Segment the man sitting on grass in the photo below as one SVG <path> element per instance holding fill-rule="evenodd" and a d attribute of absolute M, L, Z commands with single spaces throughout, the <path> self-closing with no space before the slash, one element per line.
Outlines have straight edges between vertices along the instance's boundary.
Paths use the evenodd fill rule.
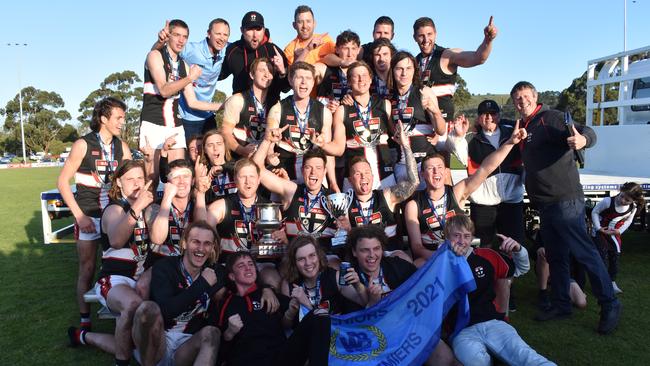
<path fill-rule="evenodd" d="M 510 365 L 554 365 L 527 345 L 512 326 L 504 321 L 505 314 L 498 311 L 493 302 L 497 296 L 495 285 L 497 279 L 526 274 L 529 268 L 528 254 L 524 247 L 511 238 L 504 237 L 499 249 L 509 256 L 504 256 L 489 248 L 472 248 L 470 245 L 473 239 L 474 226 L 470 218 L 462 214 L 448 218 L 444 230 L 445 237 L 450 244 L 452 250 L 459 256 L 465 256 L 472 271 L 476 284 L 476 289 L 469 294 L 470 318 L 469 325 L 457 334 L 452 343 L 455 356 L 463 365 L 492 365 L 492 355 Z"/>

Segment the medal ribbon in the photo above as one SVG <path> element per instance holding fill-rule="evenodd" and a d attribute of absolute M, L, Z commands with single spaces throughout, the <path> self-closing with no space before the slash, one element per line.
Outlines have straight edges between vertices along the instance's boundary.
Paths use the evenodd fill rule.
<path fill-rule="evenodd" d="M 442 197 L 444 204 L 444 211 L 442 216 L 438 215 L 436 208 L 433 202 L 430 197 L 427 197 L 427 200 L 430 207 L 436 219 L 439 223 L 441 229 L 444 229 L 446 218 L 447 196 L 446 192 Z"/>
<path fill-rule="evenodd" d="M 364 225 L 368 225 L 372 216 L 373 210 L 374 200 L 374 196 L 370 198 L 369 203 L 368 210 L 368 215 L 364 215 L 364 210 L 361 204 L 361 200 L 355 199 L 355 203 L 359 210 L 359 214 L 361 215 L 362 219 Z"/>
<path fill-rule="evenodd" d="M 194 281 L 192 277 L 188 271 L 185 269 L 182 258 L 179 262 L 181 271 L 185 279 L 188 289 Z M 203 309 L 207 309 L 209 301 L 209 297 L 207 293 L 203 292 L 199 300 Z"/>
<path fill-rule="evenodd" d="M 304 135 L 305 132 L 308 126 L 308 121 L 310 113 L 311 105 L 311 100 L 309 101 L 303 118 L 301 115 L 295 103 L 295 101 L 293 98 L 291 99 L 298 126 L 302 135 Z"/>
<path fill-rule="evenodd" d="M 307 295 L 314 308 L 318 308 L 321 302 L 322 297 L 321 282 L 321 273 L 319 273 L 319 274 L 316 281 L 316 285 L 313 289 L 316 295 L 312 298 L 309 293 L 309 289 L 308 289 L 303 280 L 302 287 L 303 289 Z"/>
<path fill-rule="evenodd" d="M 100 178 L 104 184 L 108 184 L 110 179 L 109 177 L 113 172 L 113 167 L 112 163 L 114 159 L 115 152 L 114 147 L 115 139 L 111 138 L 110 148 L 107 148 L 102 139 L 99 133 L 95 133 L 100 146 L 102 152 L 102 156 L 103 160 L 107 162 L 107 171 L 104 177 Z"/>

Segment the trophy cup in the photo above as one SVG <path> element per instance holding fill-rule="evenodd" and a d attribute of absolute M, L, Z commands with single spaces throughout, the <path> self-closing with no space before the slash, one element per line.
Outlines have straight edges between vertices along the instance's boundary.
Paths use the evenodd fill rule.
<path fill-rule="evenodd" d="M 258 241 L 253 243 L 250 250 L 252 254 L 259 258 L 276 258 L 284 254 L 285 246 L 272 238 L 272 232 L 276 231 L 282 226 L 281 213 L 281 205 L 276 203 L 257 203 L 255 207 L 256 219 L 256 229 L 264 233 Z"/>
<path fill-rule="evenodd" d="M 351 190 L 346 193 L 334 193 L 321 197 L 321 205 L 333 219 L 347 215 L 350 206 L 353 200 L 353 192 Z M 331 240 L 332 248 L 344 245 L 347 237 L 347 233 L 339 229 L 338 228 L 334 236 Z"/>

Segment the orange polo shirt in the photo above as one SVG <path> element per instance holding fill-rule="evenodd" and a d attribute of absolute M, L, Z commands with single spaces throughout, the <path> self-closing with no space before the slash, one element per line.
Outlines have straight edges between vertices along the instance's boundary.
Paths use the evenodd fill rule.
<path fill-rule="evenodd" d="M 305 59 L 306 62 L 313 65 L 318 62 L 327 55 L 335 52 L 335 43 L 329 35 L 323 36 L 323 43 L 316 48 L 310 51 Z M 285 54 L 290 66 L 294 61 L 294 53 L 295 49 L 305 47 L 307 41 L 301 40 L 297 37 L 289 43 L 284 49 Z M 322 36 L 318 34 L 314 34 L 315 37 Z"/>

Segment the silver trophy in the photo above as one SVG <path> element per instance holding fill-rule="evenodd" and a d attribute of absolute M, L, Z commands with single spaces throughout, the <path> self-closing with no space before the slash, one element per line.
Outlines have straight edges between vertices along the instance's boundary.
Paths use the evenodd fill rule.
<path fill-rule="evenodd" d="M 285 251 L 285 246 L 281 243 L 272 238 L 271 234 L 282 226 L 281 211 L 282 205 L 277 203 L 257 203 L 255 206 L 256 220 L 256 229 L 263 233 L 262 237 L 251 245 L 251 253 L 260 258 L 275 258 L 281 256 Z"/>
<path fill-rule="evenodd" d="M 321 197 L 321 205 L 329 214 L 334 219 L 342 216 L 346 216 L 349 208 L 353 201 L 353 191 L 350 190 L 346 193 L 334 193 Z M 348 233 L 338 228 L 333 238 L 331 239 L 332 247 L 340 246 L 345 244 Z"/>

